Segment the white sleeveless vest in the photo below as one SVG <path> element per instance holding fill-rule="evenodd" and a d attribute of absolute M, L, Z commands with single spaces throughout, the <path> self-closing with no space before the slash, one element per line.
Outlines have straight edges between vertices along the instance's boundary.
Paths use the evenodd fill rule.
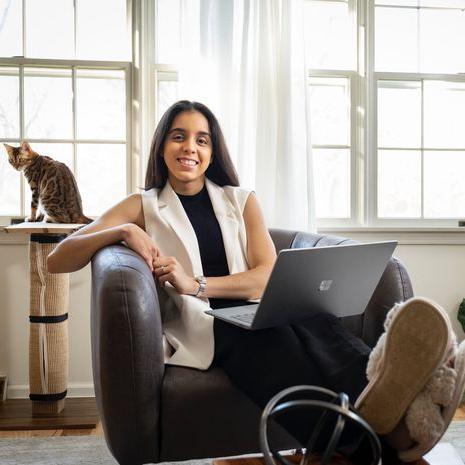
<path fill-rule="evenodd" d="M 179 294 L 168 282 L 164 289 L 156 285 L 162 316 L 164 339 L 165 363 L 207 370 L 213 360 L 214 350 L 213 317 L 203 313 L 210 308 L 208 299 Z M 178 197 L 168 181 L 163 189 L 152 189 L 142 193 L 142 203 L 147 234 L 154 240 L 162 255 L 175 257 L 182 266 L 188 275 L 195 276 L 203 275 L 202 266 L 198 243 L 193 227 Z M 206 187 L 221 230 L 230 274 L 248 270 L 247 257 L 247 240 L 243 213 L 246 201 L 251 191 L 231 186 L 220 187 L 206 178 Z"/>

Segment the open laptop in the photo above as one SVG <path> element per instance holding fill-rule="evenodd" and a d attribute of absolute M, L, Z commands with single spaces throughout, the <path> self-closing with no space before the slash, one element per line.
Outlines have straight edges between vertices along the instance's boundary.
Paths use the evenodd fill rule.
<path fill-rule="evenodd" d="M 243 328 L 252 330 L 280 326 L 297 322 L 320 312 L 328 312 L 340 317 L 355 315 L 363 313 L 376 287 L 397 244 L 395 241 L 310 248 L 287 249 L 280 251 L 260 302 L 256 304 L 209 310 L 205 313 Z"/>

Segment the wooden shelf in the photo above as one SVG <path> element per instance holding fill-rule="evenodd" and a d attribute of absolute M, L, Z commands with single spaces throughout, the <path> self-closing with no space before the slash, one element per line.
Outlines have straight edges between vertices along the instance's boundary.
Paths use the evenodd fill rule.
<path fill-rule="evenodd" d="M 0 431 L 15 430 L 34 430 L 57 429 L 91 429 L 95 428 L 99 420 L 95 398 L 67 398 L 64 410 L 59 414 L 52 416 L 32 416 L 32 402 L 28 399 L 9 399 L 0 403 Z"/>
<path fill-rule="evenodd" d="M 20 233 L 21 234 L 69 234 L 79 229 L 86 225 L 82 224 L 64 224 L 41 222 L 25 222 L 17 224 L 0 228 L 1 230 L 7 233 L 14 234 Z"/>

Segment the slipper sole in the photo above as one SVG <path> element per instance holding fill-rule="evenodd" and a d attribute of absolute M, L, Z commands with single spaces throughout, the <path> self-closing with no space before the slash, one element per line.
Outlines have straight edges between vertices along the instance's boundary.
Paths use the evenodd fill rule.
<path fill-rule="evenodd" d="M 378 434 L 386 434 L 392 431 L 404 415 L 408 407 L 424 386 L 435 370 L 443 363 L 450 336 L 450 324 L 443 310 L 427 300 L 415 298 L 406 302 L 402 308 L 393 319 L 386 335 L 386 340 L 379 368 L 377 372 L 359 397 L 355 406 L 363 417 Z"/>
<path fill-rule="evenodd" d="M 444 430 L 440 436 L 436 441 L 424 444 L 420 444 L 412 448 L 405 451 L 400 451 L 398 455 L 400 459 L 405 462 L 412 462 L 420 459 L 434 447 L 438 443 L 451 422 L 463 396 L 465 389 L 465 341 L 460 344 L 455 357 L 454 369 L 456 369 L 457 375 L 454 394 L 450 404 L 442 409 L 442 414 L 444 425 Z"/>

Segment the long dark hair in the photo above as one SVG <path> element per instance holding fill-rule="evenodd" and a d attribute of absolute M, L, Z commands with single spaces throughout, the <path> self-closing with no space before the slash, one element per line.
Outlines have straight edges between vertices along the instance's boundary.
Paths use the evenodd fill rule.
<path fill-rule="evenodd" d="M 145 181 L 145 190 L 164 187 L 168 178 L 168 170 L 163 157 L 162 158 L 165 140 L 175 118 L 179 113 L 187 111 L 198 111 L 207 119 L 211 136 L 212 146 L 212 161 L 205 173 L 206 177 L 215 183 L 221 186 L 229 185 L 234 186 L 239 186 L 238 176 L 230 157 L 219 123 L 213 113 L 204 105 L 200 103 L 182 100 L 175 103 L 164 113 L 157 126 L 152 140 Z"/>

